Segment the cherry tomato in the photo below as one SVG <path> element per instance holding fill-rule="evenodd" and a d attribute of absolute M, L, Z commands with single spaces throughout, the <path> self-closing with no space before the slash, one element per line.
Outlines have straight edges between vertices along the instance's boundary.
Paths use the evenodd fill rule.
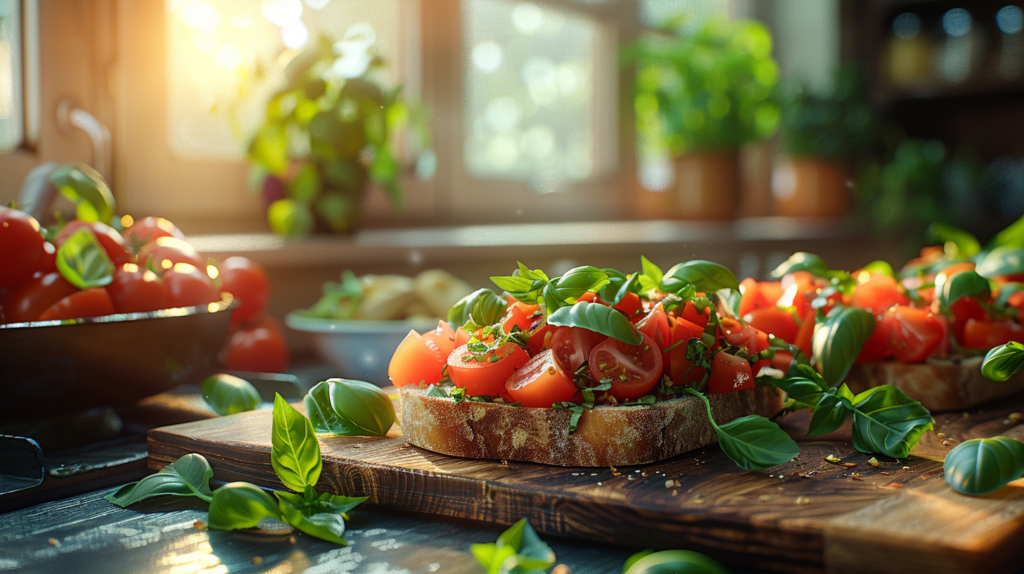
<path fill-rule="evenodd" d="M 812 345 L 813 335 L 816 323 L 817 312 L 813 309 L 811 309 L 805 313 L 802 324 L 797 332 L 796 339 L 793 343 L 809 358 L 812 356 Z"/>
<path fill-rule="evenodd" d="M 612 307 L 622 312 L 630 319 L 639 318 L 643 312 L 643 307 L 641 299 L 637 294 L 629 292 L 623 298 L 623 299 Z"/>
<path fill-rule="evenodd" d="M 279 325 L 273 318 L 266 316 L 256 321 L 250 326 L 245 327 L 232 334 L 227 344 L 225 365 L 228 370 L 280 373 L 286 371 L 289 360 L 289 352 Z"/>
<path fill-rule="evenodd" d="M 682 318 L 673 319 L 672 332 L 672 344 L 669 350 L 663 353 L 663 369 L 676 385 L 698 383 L 706 373 L 707 369 L 700 366 L 694 366 L 694 361 L 686 358 L 688 341 L 693 338 L 700 338 L 703 333 L 702 329 Z"/>
<path fill-rule="evenodd" d="M 964 330 L 966 323 L 969 319 L 973 319 L 977 321 L 989 321 L 989 315 L 975 298 L 965 296 L 952 303 L 949 307 L 953 316 L 952 327 L 958 341 L 964 341 Z"/>
<path fill-rule="evenodd" d="M 519 402 L 525 407 L 551 407 L 552 404 L 572 400 L 577 391 L 576 387 L 573 383 L 571 375 L 567 376 L 557 366 L 551 349 L 542 352 L 530 360 L 510 377 L 505 384 L 505 390 L 514 402 Z"/>
<path fill-rule="evenodd" d="M 146 217 L 134 222 L 130 227 L 126 228 L 122 234 L 127 243 L 133 252 L 137 252 L 142 246 L 159 237 L 172 237 L 180 239 L 185 239 L 184 234 L 172 223 L 168 220 L 156 217 Z"/>
<path fill-rule="evenodd" d="M 709 394 L 719 394 L 754 388 L 755 384 L 750 364 L 747 360 L 724 352 L 717 352 L 712 359 L 712 369 L 707 388 Z"/>
<path fill-rule="evenodd" d="M 63 227 L 55 239 L 55 246 L 59 247 L 78 231 L 84 229 L 93 234 L 97 241 L 116 266 L 134 261 L 126 240 L 113 228 L 101 222 L 87 222 L 80 220 L 73 220 Z"/>
<path fill-rule="evenodd" d="M 901 291 L 895 279 L 889 276 L 883 275 L 873 278 L 857 286 L 852 294 L 851 301 L 851 306 L 867 309 L 877 316 L 882 314 L 886 310 L 895 305 L 902 305 L 906 306 L 910 304 L 908 297 Z"/>
<path fill-rule="evenodd" d="M 455 347 L 455 341 L 456 333 L 446 321 L 439 321 L 437 327 L 432 331 L 427 332 L 421 335 L 424 344 L 428 347 L 432 354 L 442 357 L 445 362 Z"/>
<path fill-rule="evenodd" d="M 756 309 L 775 307 L 774 302 L 770 303 L 761 291 L 760 287 L 757 281 L 751 278 L 746 278 L 740 284 L 741 299 L 738 308 L 738 314 L 743 318 Z"/>
<path fill-rule="evenodd" d="M 544 323 L 537 327 L 535 327 L 528 340 L 527 345 L 531 356 L 536 356 L 544 350 L 551 347 L 551 340 L 558 327 Z"/>
<path fill-rule="evenodd" d="M 499 396 L 505 392 L 505 384 L 513 374 L 529 361 L 529 354 L 515 343 L 507 343 L 495 351 L 476 358 L 466 345 L 455 349 L 448 359 L 448 373 L 454 385 L 465 389 L 468 396 Z"/>
<path fill-rule="evenodd" d="M 174 307 L 185 307 L 207 305 L 220 299 L 219 294 L 212 281 L 203 269 L 184 263 L 176 263 L 173 267 L 165 272 L 162 276 L 162 281 L 167 288 L 170 296 L 170 305 Z"/>
<path fill-rule="evenodd" d="M 931 356 L 942 359 L 948 358 L 950 346 L 951 345 L 950 338 L 951 327 L 949 318 L 947 316 L 939 314 L 933 314 L 932 317 L 938 321 L 942 329 L 942 333 L 938 347 L 933 352 Z"/>
<path fill-rule="evenodd" d="M 711 311 L 710 307 L 706 307 L 702 311 L 698 311 L 692 302 L 687 302 L 683 307 L 682 311 L 679 315 L 688 321 L 699 326 L 703 330 L 707 325 L 710 319 L 710 315 Z"/>
<path fill-rule="evenodd" d="M 603 335 L 583 328 L 562 326 L 557 328 L 551 337 L 549 346 L 553 354 L 555 363 L 558 369 L 571 380 L 574 373 L 588 359 L 593 348 L 607 338 Z"/>
<path fill-rule="evenodd" d="M 757 329 L 791 343 L 795 343 L 799 329 L 792 315 L 788 312 L 775 307 L 756 309 L 744 316 L 744 320 Z"/>
<path fill-rule="evenodd" d="M 989 349 L 1013 341 L 1024 343 L 1024 326 L 1012 321 L 985 321 L 973 319 L 968 319 L 965 324 L 963 346 L 974 349 Z"/>
<path fill-rule="evenodd" d="M 389 364 L 388 375 L 393 384 L 398 387 L 420 383 L 435 384 L 441 380 L 447 356 L 443 354 L 438 346 L 428 347 L 419 333 L 411 330 L 395 351 Z"/>
<path fill-rule="evenodd" d="M 781 285 L 781 281 L 775 281 L 773 282 L 765 281 L 763 282 L 758 282 L 758 288 L 761 294 L 770 305 L 776 305 L 778 301 L 782 296 L 784 292 Z"/>
<path fill-rule="evenodd" d="M 269 280 L 263 268 L 249 259 L 241 256 L 234 256 L 225 260 L 219 267 L 219 276 L 221 280 L 221 291 L 230 293 L 242 302 L 233 312 L 232 323 L 243 323 L 263 311 L 269 298 Z"/>
<path fill-rule="evenodd" d="M 657 384 L 663 374 L 663 359 L 660 349 L 649 335 L 641 333 L 642 341 L 637 345 L 631 345 L 609 337 L 592 349 L 589 358 L 589 370 L 595 380 L 612 379 L 609 394 L 620 402 L 637 399 L 646 394 Z"/>
<path fill-rule="evenodd" d="M 153 269 L 162 270 L 170 269 L 176 263 L 186 263 L 198 268 L 205 268 L 206 261 L 191 245 L 184 240 L 172 237 L 159 237 L 141 247 L 138 253 L 138 261 L 140 266 L 147 267 L 151 264 Z"/>
<path fill-rule="evenodd" d="M 57 271 L 56 262 L 56 248 L 51 242 L 44 242 L 44 255 L 38 272 L 45 275 L 46 274 Z"/>
<path fill-rule="evenodd" d="M 115 270 L 112 283 L 106 286 L 107 291 L 118 313 L 147 312 L 171 307 L 171 295 L 167 287 L 156 274 L 135 264 L 128 263 Z"/>
<path fill-rule="evenodd" d="M 74 293 L 53 304 L 42 313 L 38 319 L 41 321 L 88 318 L 114 314 L 115 312 L 112 301 L 104 288 L 98 287 L 88 289 Z"/>
<path fill-rule="evenodd" d="M 539 318 L 540 306 L 527 304 L 515 300 L 508 308 L 502 320 L 503 328 L 507 334 L 512 332 L 513 327 L 518 326 L 520 331 L 524 332 L 528 332 Z"/>
<path fill-rule="evenodd" d="M 653 309 L 642 319 L 636 325 L 638 330 L 643 333 L 651 337 L 661 350 L 668 347 L 671 343 L 671 328 L 668 315 L 664 311 L 663 306 L 659 304 Z"/>
<path fill-rule="evenodd" d="M 882 318 L 877 320 L 873 331 L 865 342 L 855 360 L 857 364 L 881 361 L 892 356 L 892 329 L 894 321 L 891 314 L 884 314 Z"/>
<path fill-rule="evenodd" d="M 15 289 L 29 282 L 32 278 L 34 273 L 42 268 L 45 257 L 44 245 L 45 241 L 41 234 L 38 222 L 28 214 L 11 208 L 0 206 L 0 289 Z"/>
<path fill-rule="evenodd" d="M 767 334 L 750 325 L 745 325 L 735 319 L 723 318 L 720 322 L 719 326 L 722 338 L 732 345 L 744 348 L 748 353 L 753 354 L 757 353 L 768 348 L 769 344 Z"/>
<path fill-rule="evenodd" d="M 459 327 L 455 333 L 453 350 L 464 345 L 468 344 L 472 336 L 472 335 L 461 327 Z"/>
<path fill-rule="evenodd" d="M 11 292 L 3 303 L 7 322 L 13 323 L 28 322 L 37 320 L 41 314 L 54 304 L 66 297 L 80 290 L 67 281 L 57 272 L 52 272 L 47 274 L 35 277 L 18 289 Z"/>
<path fill-rule="evenodd" d="M 776 352 L 771 361 L 771 367 L 779 370 L 787 374 L 794 358 L 790 352 L 780 350 Z"/>
<path fill-rule="evenodd" d="M 940 344 L 944 331 L 940 322 L 936 320 L 930 311 L 906 306 L 897 306 L 890 309 L 887 314 L 893 315 L 893 321 L 891 329 L 892 343 L 892 354 L 898 360 L 905 363 L 911 363 L 922 362 L 936 350 Z"/>

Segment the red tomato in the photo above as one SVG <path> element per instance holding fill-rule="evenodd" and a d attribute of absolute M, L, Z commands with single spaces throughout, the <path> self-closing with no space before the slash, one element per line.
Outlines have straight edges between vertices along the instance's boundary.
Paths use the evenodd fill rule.
<path fill-rule="evenodd" d="M 756 309 L 775 307 L 774 302 L 769 302 L 762 292 L 757 281 L 751 278 L 746 278 L 740 284 L 741 298 L 738 309 L 738 314 L 742 317 L 744 317 Z"/>
<path fill-rule="evenodd" d="M 888 313 L 893 316 L 892 332 L 892 354 L 898 360 L 905 363 L 911 363 L 922 362 L 936 350 L 940 344 L 944 331 L 940 322 L 936 320 L 930 311 L 906 306 L 897 306 L 890 309 Z"/>
<path fill-rule="evenodd" d="M 388 373 L 391 382 L 398 387 L 420 383 L 435 384 L 441 380 L 445 364 L 448 357 L 442 353 L 439 347 L 427 347 L 421 335 L 414 330 L 411 330 L 395 351 L 389 364 Z"/>
<path fill-rule="evenodd" d="M 221 280 L 221 292 L 228 292 L 241 301 L 241 305 L 233 310 L 232 323 L 243 323 L 263 311 L 269 298 L 269 280 L 263 268 L 249 259 L 241 256 L 236 256 L 227 258 L 219 267 L 219 276 Z"/>
<path fill-rule="evenodd" d="M 766 282 L 758 282 L 758 288 L 761 294 L 770 305 L 776 305 L 778 300 L 781 298 L 784 292 L 780 281 Z"/>
<path fill-rule="evenodd" d="M 754 388 L 755 384 L 750 364 L 746 359 L 722 352 L 717 352 L 712 359 L 712 371 L 707 388 L 709 394 L 719 394 Z"/>
<path fill-rule="evenodd" d="M 503 329 L 507 333 L 511 333 L 514 326 L 518 326 L 521 332 L 526 332 L 530 331 L 534 323 L 540 319 L 540 306 L 527 304 L 517 301 L 509 306 L 502 320 Z"/>
<path fill-rule="evenodd" d="M 505 384 L 505 390 L 514 402 L 519 402 L 525 407 L 551 407 L 553 403 L 571 401 L 578 390 L 573 383 L 571 375 L 566 376 L 560 369 L 556 368 L 554 356 L 551 350 L 545 350 L 531 359 L 510 377 Z"/>
<path fill-rule="evenodd" d="M 1024 343 L 1024 326 L 1012 321 L 985 321 L 969 319 L 965 323 L 963 346 L 974 349 L 988 349 L 1014 341 Z"/>
<path fill-rule="evenodd" d="M 172 223 L 166 219 L 155 217 L 146 217 L 136 221 L 122 233 L 122 235 L 133 252 L 137 252 L 142 246 L 159 237 L 172 237 L 180 239 L 185 239 L 184 234 Z"/>
<path fill-rule="evenodd" d="M 56 248 L 51 242 L 44 242 L 44 253 L 42 262 L 38 271 L 39 273 L 46 274 L 57 271 L 56 262 Z"/>
<path fill-rule="evenodd" d="M 781 350 L 776 352 L 771 361 L 771 367 L 779 370 L 787 374 L 794 358 L 790 352 Z"/>
<path fill-rule="evenodd" d="M 558 327 L 544 323 L 538 327 L 531 333 L 527 343 L 531 356 L 536 356 L 544 350 L 551 347 L 551 340 Z"/>
<path fill-rule="evenodd" d="M 798 286 L 797 291 L 801 293 L 806 291 L 815 289 L 815 279 L 814 275 L 806 271 L 794 271 L 784 275 L 780 282 L 780 288 L 784 293 L 790 289 L 794 284 Z"/>
<path fill-rule="evenodd" d="M 956 301 L 949 306 L 953 317 L 952 327 L 958 341 L 964 341 L 964 330 L 966 323 L 969 319 L 973 319 L 977 321 L 989 321 L 989 316 L 976 299 L 965 296 Z"/>
<path fill-rule="evenodd" d="M 690 339 L 701 337 L 703 330 L 682 318 L 674 319 L 672 330 L 672 345 L 670 350 L 663 353 L 664 370 L 676 385 L 698 383 L 704 376 L 708 369 L 698 366 L 694 367 L 694 361 L 686 359 L 687 344 Z"/>
<path fill-rule="evenodd" d="M 456 333 L 446 321 L 439 321 L 437 327 L 432 331 L 426 332 L 421 336 L 424 343 L 433 354 L 442 357 L 445 362 L 455 347 L 455 341 Z"/>
<path fill-rule="evenodd" d="M 596 292 L 586 292 L 577 299 L 577 302 L 601 303 Z"/>
<path fill-rule="evenodd" d="M 515 343 L 507 343 L 493 352 L 488 352 L 477 360 L 466 346 L 458 347 L 448 358 L 448 373 L 454 385 L 465 389 L 468 396 L 499 396 L 505 392 L 505 384 L 513 374 L 529 361 L 529 354 Z"/>
<path fill-rule="evenodd" d="M 605 336 L 587 329 L 576 327 L 558 327 L 551 337 L 549 346 L 553 353 L 555 364 L 563 373 L 571 379 L 576 370 L 588 359 L 593 348 L 605 340 Z"/>
<path fill-rule="evenodd" d="M 609 394 L 620 402 L 637 399 L 648 393 L 657 383 L 663 372 L 663 361 L 661 351 L 650 336 L 642 333 L 642 341 L 637 345 L 631 345 L 609 337 L 603 342 L 593 348 L 589 357 L 589 370 L 595 380 L 612 379 Z"/>
<path fill-rule="evenodd" d="M 42 268 L 45 258 L 44 241 L 38 222 L 28 214 L 11 208 L 0 206 L 0 289 L 14 289 L 28 283 L 32 278 L 34 273 Z"/>
<path fill-rule="evenodd" d="M 663 306 L 660 304 L 653 309 L 642 319 L 636 324 L 637 328 L 640 332 L 650 336 L 660 349 L 668 348 L 671 343 L 671 328 L 668 315 L 664 311 Z"/>
<path fill-rule="evenodd" d="M 54 304 L 66 297 L 80 290 L 67 281 L 57 272 L 53 272 L 33 278 L 18 289 L 11 292 L 4 302 L 4 310 L 7 322 L 13 323 L 28 322 L 37 320 L 41 314 Z"/>
<path fill-rule="evenodd" d="M 797 332 L 796 339 L 793 343 L 809 358 L 812 356 L 812 345 L 813 335 L 816 323 L 817 312 L 812 309 L 805 313 L 802 324 Z"/>
<path fill-rule="evenodd" d="M 744 320 L 760 331 L 773 335 L 791 343 L 795 343 L 799 329 L 792 315 L 788 312 L 774 307 L 757 309 L 744 316 Z"/>
<path fill-rule="evenodd" d="M 230 337 L 226 349 L 226 368 L 230 370 L 280 373 L 287 369 L 289 361 L 289 352 L 279 325 L 272 317 L 264 317 L 250 326 L 238 330 Z"/>
<path fill-rule="evenodd" d="M 851 306 L 867 309 L 877 316 L 882 314 L 886 310 L 895 305 L 901 305 L 908 306 L 910 302 L 906 295 L 900 290 L 899 285 L 893 277 L 882 275 L 873 278 L 864 283 L 857 286 L 852 294 L 851 301 Z"/>
<path fill-rule="evenodd" d="M 732 345 L 744 348 L 748 353 L 753 354 L 757 353 L 768 348 L 769 344 L 767 334 L 749 325 L 744 325 L 735 319 L 723 318 L 720 322 L 719 326 L 722 338 Z"/>
<path fill-rule="evenodd" d="M 177 263 L 163 274 L 162 280 L 168 290 L 170 297 L 170 305 L 174 307 L 185 307 L 207 305 L 220 299 L 219 294 L 212 281 L 203 269 L 184 263 Z"/>
<path fill-rule="evenodd" d="M 472 336 L 469 332 L 465 331 L 462 327 L 459 327 L 455 333 L 453 350 L 464 345 L 468 344 Z"/>
<path fill-rule="evenodd" d="M 116 266 L 126 263 L 133 262 L 132 254 L 125 239 L 115 229 L 101 222 L 87 222 L 80 220 L 73 220 L 63 227 L 54 242 L 58 248 L 78 231 L 84 229 L 93 234 L 97 241 Z"/>
<path fill-rule="evenodd" d="M 630 319 L 638 318 L 642 315 L 643 311 L 642 301 L 638 295 L 630 292 L 626 294 L 620 302 L 612 306 L 614 308 L 622 312 Z"/>
<path fill-rule="evenodd" d="M 892 314 L 885 314 L 881 319 L 877 320 L 874 329 L 864 344 L 855 360 L 857 364 L 881 361 L 892 356 L 892 338 L 893 336 L 892 329 L 894 322 Z"/>
<path fill-rule="evenodd" d="M 138 253 L 138 262 L 140 266 L 147 267 L 151 259 L 153 268 L 159 270 L 169 269 L 176 263 L 186 263 L 198 268 L 205 268 L 206 262 L 194 248 L 184 240 L 173 237 L 160 237 L 142 246 Z"/>
<path fill-rule="evenodd" d="M 942 333 L 939 344 L 931 356 L 942 359 L 948 358 L 950 346 L 950 334 L 951 328 L 949 318 L 944 315 L 938 314 L 933 314 L 932 317 L 938 321 L 942 329 Z"/>
<path fill-rule="evenodd" d="M 135 264 L 128 263 L 115 270 L 112 283 L 105 287 L 118 313 L 147 312 L 171 307 L 171 295 L 167 287 L 156 274 Z"/>
<path fill-rule="evenodd" d="M 115 310 L 109 296 L 104 288 L 98 287 L 88 289 L 74 293 L 53 304 L 40 315 L 39 321 L 75 319 L 95 317 L 114 314 Z"/>
<path fill-rule="evenodd" d="M 699 326 L 703 330 L 707 325 L 710 319 L 710 315 L 711 311 L 710 307 L 703 308 L 703 311 L 698 312 L 696 308 L 692 302 L 687 302 L 679 315 L 688 321 Z"/>

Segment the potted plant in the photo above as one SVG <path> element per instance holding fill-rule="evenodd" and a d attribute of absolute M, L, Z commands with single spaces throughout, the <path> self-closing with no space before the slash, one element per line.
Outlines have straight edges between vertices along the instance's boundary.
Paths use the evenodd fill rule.
<path fill-rule="evenodd" d="M 787 156 L 776 168 L 773 174 L 772 192 L 777 210 L 782 215 L 801 217 L 836 217 L 845 215 L 850 211 L 851 199 L 849 190 L 851 178 L 850 162 L 870 151 L 875 142 L 878 122 L 866 99 L 861 74 L 854 68 L 839 69 L 832 93 L 828 95 L 814 95 L 797 86 L 790 87 L 789 94 L 781 98 L 783 102 L 781 133 L 783 146 Z"/>
<path fill-rule="evenodd" d="M 305 50 L 294 55 L 282 67 L 285 85 L 271 95 L 266 105 L 266 118 L 248 143 L 247 154 L 254 167 L 254 181 L 258 183 L 271 230 L 281 235 L 298 236 L 313 232 L 349 232 L 360 222 L 361 204 L 371 184 L 382 187 L 395 210 L 401 208 L 404 193 L 400 181 L 405 163 L 397 136 L 405 127 L 410 136 L 405 155 L 418 155 L 417 175 L 429 176 L 434 163 L 423 108 L 402 100 L 400 87 L 388 89 L 377 79 L 384 61 L 372 52 L 373 36 L 354 26 L 340 43 L 322 36 Z M 267 74 L 257 72 L 255 82 Z"/>
<path fill-rule="evenodd" d="M 778 126 L 780 110 L 772 98 L 779 70 L 771 55 L 772 39 L 766 26 L 752 20 L 732 21 L 717 18 L 694 27 L 684 18 L 678 18 L 626 49 L 624 58 L 637 63 L 634 104 L 641 158 L 672 155 L 676 177 L 672 191 L 675 210 L 684 218 L 703 219 L 723 219 L 733 217 L 738 203 L 739 176 L 738 151 L 742 145 L 772 136 Z"/>

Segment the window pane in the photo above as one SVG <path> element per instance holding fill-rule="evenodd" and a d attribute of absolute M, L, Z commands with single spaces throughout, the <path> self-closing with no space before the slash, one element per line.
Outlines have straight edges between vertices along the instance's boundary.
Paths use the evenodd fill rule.
<path fill-rule="evenodd" d="M 20 3 L 15 0 L 0 0 L 0 152 L 9 151 L 19 146 L 24 138 L 24 119 L 22 91 L 21 20 Z"/>
<path fill-rule="evenodd" d="M 403 22 L 399 17 L 401 0 L 183 0 L 167 0 L 168 106 L 168 137 L 171 150 L 179 156 L 194 158 L 240 159 L 244 157 L 244 142 L 262 121 L 265 104 L 270 94 L 280 86 L 284 76 L 269 76 L 241 101 L 237 96 L 243 78 L 257 70 L 257 62 L 265 69 L 273 69 L 277 57 L 285 47 L 299 49 L 323 34 L 337 41 L 355 24 L 369 23 L 376 38 L 375 48 L 388 62 L 388 77 L 383 80 L 389 85 L 398 84 L 403 68 Z"/>
<path fill-rule="evenodd" d="M 543 188 L 544 183 L 587 180 L 610 168 L 602 158 L 615 155 L 599 148 L 598 139 L 604 146 L 614 145 L 615 121 L 614 106 L 608 104 L 615 91 L 607 88 L 614 73 L 614 52 L 607 49 L 599 24 L 583 15 L 530 3 L 505 0 L 469 0 L 463 2 L 464 156 L 467 172 L 478 178 L 526 180 Z M 609 126 L 612 136 L 604 137 Z"/>

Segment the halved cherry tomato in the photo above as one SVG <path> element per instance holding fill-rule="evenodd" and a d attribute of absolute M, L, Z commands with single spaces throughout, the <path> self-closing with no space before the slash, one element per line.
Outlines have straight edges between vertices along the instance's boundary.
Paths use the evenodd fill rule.
<path fill-rule="evenodd" d="M 55 246 L 59 247 L 78 231 L 84 229 L 93 234 L 97 241 L 116 266 L 135 261 L 125 239 L 116 230 L 102 222 L 88 222 L 80 220 L 73 220 L 65 225 L 58 234 L 54 241 Z"/>
<path fill-rule="evenodd" d="M 40 321 L 88 318 L 114 314 L 115 310 L 107 291 L 101 287 L 96 287 L 74 293 L 64 298 L 52 305 L 39 316 Z"/>
<path fill-rule="evenodd" d="M 221 281 L 221 291 L 230 293 L 241 302 L 240 306 L 234 309 L 232 316 L 232 323 L 236 324 L 245 322 L 263 311 L 269 298 L 270 285 L 266 272 L 260 265 L 245 257 L 233 256 L 223 261 L 219 267 L 219 277 Z"/>
<path fill-rule="evenodd" d="M 29 282 L 32 278 L 34 273 L 40 269 L 44 261 L 44 239 L 40 232 L 39 223 L 31 216 L 21 211 L 6 207 L 0 206 L 0 289 L 15 289 Z"/>
<path fill-rule="evenodd" d="M 530 360 L 510 377 L 505 384 L 505 390 L 512 400 L 520 403 L 525 407 L 549 407 L 556 402 L 571 401 L 578 390 L 573 383 L 571 374 L 567 376 L 556 365 L 551 349 L 542 352 Z"/>
<path fill-rule="evenodd" d="M 987 321 L 968 319 L 965 324 L 963 346 L 974 349 L 988 349 L 1014 341 L 1024 343 L 1024 326 L 1012 321 Z"/>
<path fill-rule="evenodd" d="M 423 333 L 421 337 L 425 345 L 431 350 L 432 354 L 437 354 L 447 360 L 447 358 L 455 348 L 455 339 L 456 333 L 447 322 L 442 320 L 438 322 L 438 326 L 434 330 Z"/>
<path fill-rule="evenodd" d="M 394 353 L 389 364 L 388 373 L 391 382 L 397 387 L 420 383 L 435 384 L 441 380 L 448 356 L 442 353 L 438 346 L 428 347 L 419 333 L 411 329 L 409 333 L 402 341 Z"/>
<path fill-rule="evenodd" d="M 10 323 L 28 322 L 37 320 L 41 314 L 51 306 L 66 297 L 79 291 L 79 289 L 67 281 L 58 272 L 54 272 L 35 277 L 15 291 L 12 291 L 4 301 L 4 309 L 6 321 Z"/>
<path fill-rule="evenodd" d="M 170 305 L 174 307 L 185 307 L 205 305 L 220 300 L 219 294 L 212 281 L 205 271 L 186 263 L 177 263 L 162 275 L 162 281 L 167 288 L 170 296 Z"/>
<path fill-rule="evenodd" d="M 515 343 L 507 343 L 495 351 L 477 357 L 464 346 L 455 349 L 447 361 L 449 375 L 454 385 L 465 389 L 468 396 L 499 396 L 505 392 L 505 384 L 512 375 L 529 361 L 529 354 Z"/>
<path fill-rule="evenodd" d="M 171 307 L 171 296 L 167 287 L 159 277 L 151 271 L 131 263 L 127 263 L 115 270 L 112 282 L 106 288 L 114 305 L 115 310 L 119 313 L 142 312 L 152 311 Z"/>
<path fill-rule="evenodd" d="M 719 394 L 754 388 L 755 384 L 751 367 L 748 361 L 742 358 L 722 352 L 717 352 L 712 359 L 712 371 L 708 382 L 707 389 L 709 394 Z"/>
<path fill-rule="evenodd" d="M 888 311 L 887 315 L 892 315 L 893 321 L 891 329 L 892 343 L 892 354 L 898 360 L 905 363 L 911 363 L 922 362 L 937 349 L 945 332 L 940 322 L 936 320 L 930 311 L 906 306 L 895 306 Z"/>
<path fill-rule="evenodd" d="M 186 263 L 199 268 L 205 268 L 205 259 L 188 243 L 184 240 L 172 237 L 159 237 L 143 246 L 138 253 L 138 262 L 140 266 L 146 267 L 150 265 L 157 270 L 170 269 L 175 263 Z"/>
<path fill-rule="evenodd" d="M 262 316 L 231 335 L 226 348 L 226 368 L 230 370 L 279 373 L 288 369 L 289 353 L 279 323 L 269 316 Z"/>
<path fill-rule="evenodd" d="M 620 302 L 612 306 L 614 308 L 622 312 L 630 319 L 639 318 L 643 312 L 643 307 L 641 299 L 637 294 L 629 292 L 624 296 Z"/>
<path fill-rule="evenodd" d="M 964 340 L 964 331 L 966 323 L 969 319 L 973 319 L 977 321 L 989 321 L 988 314 L 975 298 L 965 296 L 960 298 L 949 306 L 950 310 L 953 315 L 952 328 L 957 340 L 961 342 Z"/>
<path fill-rule="evenodd" d="M 564 327 L 558 327 L 551 337 L 549 346 L 554 356 L 555 365 L 567 376 L 571 379 L 576 370 L 588 359 L 593 348 L 605 340 L 605 336 L 587 329 L 576 327 Z"/>
<path fill-rule="evenodd" d="M 744 320 L 756 329 L 775 336 L 791 343 L 795 343 L 799 329 L 792 315 L 788 312 L 775 307 L 756 309 L 744 316 Z"/>
<path fill-rule="evenodd" d="M 123 231 L 122 235 L 133 252 L 137 252 L 142 246 L 159 237 L 174 237 L 180 239 L 185 239 L 184 235 L 173 223 L 166 219 L 155 217 L 146 217 L 136 221 L 129 227 Z"/>
<path fill-rule="evenodd" d="M 536 356 L 544 350 L 551 347 L 551 340 L 558 327 L 544 323 L 534 329 L 529 338 L 527 344 L 531 356 Z"/>
<path fill-rule="evenodd" d="M 852 294 L 851 301 L 851 306 L 867 309 L 877 316 L 881 315 L 887 309 L 895 305 L 902 305 L 906 306 L 910 304 L 908 297 L 900 290 L 899 285 L 893 277 L 882 275 L 873 278 L 864 283 L 857 286 Z"/>
<path fill-rule="evenodd" d="M 738 312 L 739 316 L 744 317 L 756 309 L 775 307 L 774 302 L 770 302 L 761 291 L 759 283 L 755 280 L 751 278 L 746 278 L 740 284 L 741 299 L 738 308 Z"/>
<path fill-rule="evenodd" d="M 662 376 L 663 362 L 661 351 L 650 336 L 642 334 L 642 341 L 637 345 L 632 345 L 610 338 L 592 348 L 588 361 L 590 373 L 595 380 L 612 379 L 610 395 L 620 402 L 637 399 L 650 391 Z"/>

